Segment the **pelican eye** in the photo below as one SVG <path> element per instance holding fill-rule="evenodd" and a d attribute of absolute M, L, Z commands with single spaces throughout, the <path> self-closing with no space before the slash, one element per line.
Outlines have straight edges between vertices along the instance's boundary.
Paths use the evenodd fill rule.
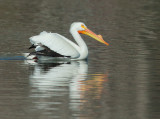
<path fill-rule="evenodd" d="M 82 24 L 81 27 L 84 28 L 86 27 Z"/>

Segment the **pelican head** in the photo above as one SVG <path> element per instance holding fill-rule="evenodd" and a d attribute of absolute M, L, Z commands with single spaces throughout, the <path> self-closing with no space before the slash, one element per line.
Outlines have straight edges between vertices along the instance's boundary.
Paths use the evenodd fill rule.
<path fill-rule="evenodd" d="M 88 29 L 86 25 L 82 22 L 75 22 L 71 24 L 71 26 L 70 31 L 74 30 L 73 29 L 77 31 L 78 31 L 79 34 L 84 34 L 89 36 L 102 43 L 108 45 L 106 46 L 110 45 L 105 41 L 104 41 L 102 36 L 100 35 L 95 34 L 95 33 Z"/>

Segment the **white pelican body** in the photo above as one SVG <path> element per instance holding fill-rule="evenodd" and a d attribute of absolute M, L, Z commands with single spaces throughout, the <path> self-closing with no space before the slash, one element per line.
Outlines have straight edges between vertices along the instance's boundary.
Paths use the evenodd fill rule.
<path fill-rule="evenodd" d="M 88 55 L 88 50 L 87 46 L 80 35 L 80 33 L 88 35 L 92 37 L 100 42 L 105 44 L 108 45 L 103 39 L 101 35 L 97 35 L 91 31 L 86 27 L 84 23 L 80 22 L 76 22 L 71 24 L 70 32 L 74 38 L 77 43 L 77 44 L 74 43 L 68 39 L 61 35 L 56 33 L 48 33 L 44 31 L 39 34 L 39 35 L 31 37 L 30 40 L 30 41 L 32 44 L 32 45 L 29 49 L 34 47 L 36 52 L 32 53 L 30 53 L 30 55 L 35 54 L 33 55 L 38 55 L 56 57 L 68 57 L 72 59 L 86 59 Z"/>

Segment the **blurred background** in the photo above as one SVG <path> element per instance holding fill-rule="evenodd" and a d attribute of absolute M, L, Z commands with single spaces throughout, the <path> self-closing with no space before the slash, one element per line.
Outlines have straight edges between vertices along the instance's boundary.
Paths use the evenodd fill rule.
<path fill-rule="evenodd" d="M 160 119 L 159 109 L 160 110 L 159 100 L 160 56 L 160 1 L 156 0 L 136 0 L 132 1 L 128 0 L 48 0 L 0 0 L 0 75 L 0 118 L 3 119 L 98 119 Z M 84 22 L 92 31 L 103 36 L 104 40 L 110 43 L 108 47 L 96 41 L 89 37 L 82 35 L 89 49 L 89 56 L 87 61 L 55 62 L 33 62 L 22 60 L 6 60 L 6 57 L 22 56 L 22 53 L 31 52 L 27 49 L 30 45 L 29 38 L 43 31 L 53 32 L 58 33 L 68 38 L 74 42 L 74 40 L 69 31 L 71 23 L 77 21 Z"/>

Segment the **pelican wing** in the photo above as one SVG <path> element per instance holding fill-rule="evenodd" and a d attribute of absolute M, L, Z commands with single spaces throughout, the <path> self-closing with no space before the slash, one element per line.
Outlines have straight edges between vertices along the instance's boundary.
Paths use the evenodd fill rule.
<path fill-rule="evenodd" d="M 77 49 L 78 46 L 72 42 L 70 41 L 66 38 L 56 33 L 48 33 L 44 31 L 43 33 L 42 31 L 39 35 L 31 37 L 30 40 L 31 43 L 37 46 L 38 44 L 38 47 L 34 50 L 39 51 L 44 49 L 43 46 L 47 47 L 51 50 L 55 52 L 61 54 L 59 55 L 70 56 L 72 58 L 78 58 L 80 55 Z"/>

